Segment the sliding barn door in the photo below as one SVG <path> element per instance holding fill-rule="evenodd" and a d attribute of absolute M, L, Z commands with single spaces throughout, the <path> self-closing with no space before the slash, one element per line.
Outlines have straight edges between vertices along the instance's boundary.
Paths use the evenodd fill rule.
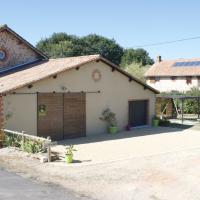
<path fill-rule="evenodd" d="M 64 138 L 69 138 L 80 137 L 85 136 L 86 132 L 86 97 L 84 93 L 68 93 L 64 95 Z"/>
<path fill-rule="evenodd" d="M 86 135 L 86 95 L 83 93 L 65 93 L 67 94 L 59 93 L 38 93 L 38 136 L 46 137 L 50 136 L 52 140 L 60 140 L 70 138 L 81 137 Z"/>
<path fill-rule="evenodd" d="M 63 94 L 59 93 L 39 93 L 38 96 L 38 136 L 46 137 L 50 136 L 52 140 L 59 140 L 63 139 Z"/>

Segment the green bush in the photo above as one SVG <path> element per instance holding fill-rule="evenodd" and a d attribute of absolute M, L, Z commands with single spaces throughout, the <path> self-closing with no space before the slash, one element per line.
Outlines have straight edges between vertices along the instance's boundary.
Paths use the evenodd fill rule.
<path fill-rule="evenodd" d="M 22 136 L 20 136 L 9 134 L 5 134 L 5 140 L 4 145 L 7 146 L 20 148 L 22 150 L 29 153 L 36 153 L 45 152 L 46 150 L 44 146 L 44 143 L 41 141 L 34 141 L 30 139 L 25 139 L 24 144 L 23 146 L 22 140 Z"/>
<path fill-rule="evenodd" d="M 20 148 L 23 148 L 24 151 L 30 153 L 36 153 L 43 152 L 45 151 L 44 147 L 43 142 L 40 141 L 26 140 L 23 147 Z"/>
<path fill-rule="evenodd" d="M 21 136 L 14 135 L 10 135 L 6 134 L 5 137 L 4 145 L 7 146 L 16 147 L 20 148 L 21 146 L 21 138 L 22 140 Z"/>
<path fill-rule="evenodd" d="M 198 112 L 198 104 L 197 99 L 193 98 L 195 99 L 186 99 L 188 98 L 184 99 L 184 113 L 187 114 L 197 114 Z M 192 89 L 188 91 L 184 93 L 184 92 L 173 91 L 168 93 L 166 92 L 161 94 L 164 96 L 167 95 L 176 95 L 189 96 L 200 97 L 200 90 L 198 88 L 194 87 L 192 88 L 190 88 Z M 181 109 L 182 105 L 182 100 L 178 99 L 175 100 L 175 101 L 178 108 L 179 109 Z M 163 109 L 167 103 L 167 99 L 166 101 L 163 101 L 162 106 Z"/>

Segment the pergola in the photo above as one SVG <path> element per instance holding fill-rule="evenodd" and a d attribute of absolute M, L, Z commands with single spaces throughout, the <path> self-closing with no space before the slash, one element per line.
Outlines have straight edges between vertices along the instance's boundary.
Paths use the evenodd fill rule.
<path fill-rule="evenodd" d="M 196 96 L 180 95 L 165 95 L 159 94 L 155 97 L 158 99 L 158 98 L 168 100 L 172 100 L 175 106 L 176 111 L 178 114 L 178 110 L 174 100 L 178 99 L 179 100 L 181 101 L 181 118 L 182 124 L 184 119 L 183 117 L 184 113 L 184 100 L 188 99 L 192 99 L 197 101 L 197 106 L 198 110 L 197 108 L 198 111 L 197 116 L 198 114 L 198 119 L 200 119 L 200 96 Z M 161 114 L 163 112 L 162 110 Z M 166 107 L 165 108 L 166 110 Z"/>

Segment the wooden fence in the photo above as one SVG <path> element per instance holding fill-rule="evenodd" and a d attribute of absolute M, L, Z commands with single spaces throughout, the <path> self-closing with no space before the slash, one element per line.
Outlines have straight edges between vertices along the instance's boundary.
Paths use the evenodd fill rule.
<path fill-rule="evenodd" d="M 53 144 L 50 138 L 44 138 L 36 136 L 25 134 L 23 130 L 22 132 L 12 131 L 7 129 L 3 129 L 2 133 L 3 131 L 5 135 L 7 134 L 11 135 L 9 134 L 20 136 L 22 137 L 22 147 L 24 146 L 26 138 L 34 141 L 40 141 L 44 142 L 44 147 L 47 148 L 47 152 L 48 162 L 51 162 L 51 145 Z"/>

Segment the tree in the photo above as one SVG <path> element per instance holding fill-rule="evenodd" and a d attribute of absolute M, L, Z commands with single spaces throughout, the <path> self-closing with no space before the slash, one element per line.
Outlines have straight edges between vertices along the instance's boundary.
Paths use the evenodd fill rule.
<path fill-rule="evenodd" d="M 123 53 L 123 49 L 119 44 L 118 45 L 114 39 L 110 39 L 94 34 L 92 34 L 82 38 L 87 45 L 87 50 L 86 54 L 99 54 L 106 58 L 112 62 L 118 65 L 120 64 L 122 56 L 123 56 L 124 52 Z"/>
<path fill-rule="evenodd" d="M 46 39 L 43 39 L 38 42 L 36 46 L 39 49 L 48 55 L 49 57 L 54 58 L 86 55 L 99 54 L 116 64 L 119 65 L 121 61 L 121 57 L 123 56 L 123 48 L 119 45 L 117 44 L 115 40 L 106 38 L 95 34 L 92 34 L 81 38 L 73 35 L 69 35 L 65 33 L 54 33 L 52 36 Z"/>
<path fill-rule="evenodd" d="M 124 54 L 121 61 L 121 66 L 131 65 L 129 64 L 133 63 L 137 63 L 142 65 L 143 66 L 148 65 L 152 65 L 154 63 L 153 59 L 150 58 L 148 52 L 146 50 L 142 49 L 137 49 L 129 48 L 124 51 Z"/>

